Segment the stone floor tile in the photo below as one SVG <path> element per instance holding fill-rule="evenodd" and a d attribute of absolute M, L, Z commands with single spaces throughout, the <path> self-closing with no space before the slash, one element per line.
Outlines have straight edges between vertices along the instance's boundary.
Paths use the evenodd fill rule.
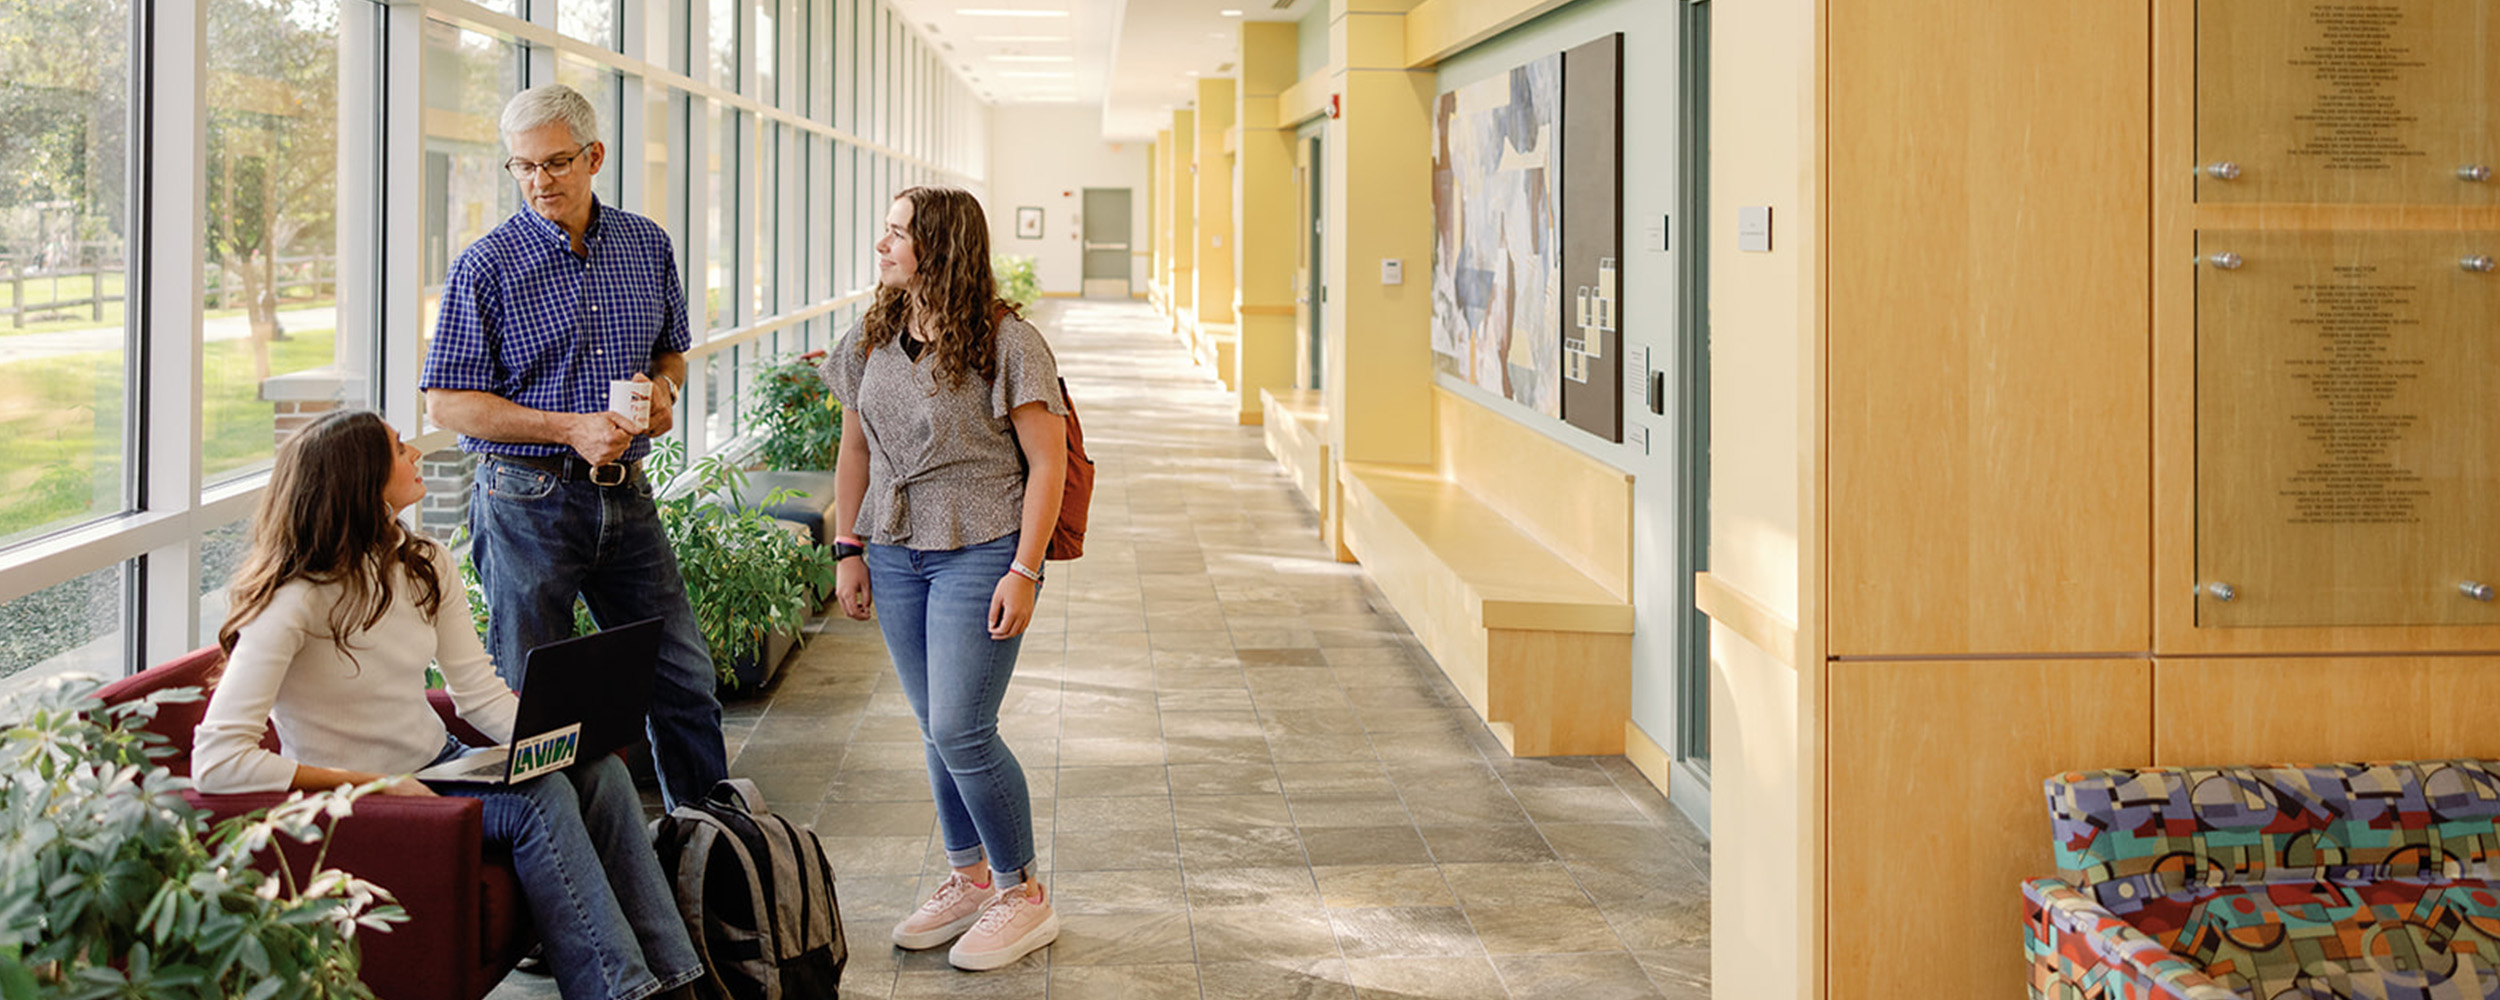
<path fill-rule="evenodd" d="M 1408 865 L 1336 866 L 1313 869 L 1324 905 L 1332 909 L 1378 907 L 1452 906 L 1457 902 L 1441 868 L 1427 864 Z"/>
<path fill-rule="evenodd" d="M 1639 961 L 1628 952 L 1534 955 L 1497 955 L 1493 961 L 1515 1000 L 1653 1000 L 1663 995 Z"/>
<path fill-rule="evenodd" d="M 1412 1000 L 1419 997 L 1435 1000 L 1507 1000 L 1509 994 L 1489 958 L 1477 956 L 1449 957 L 1349 959 L 1346 963 L 1359 996 L 1368 1000 Z"/>

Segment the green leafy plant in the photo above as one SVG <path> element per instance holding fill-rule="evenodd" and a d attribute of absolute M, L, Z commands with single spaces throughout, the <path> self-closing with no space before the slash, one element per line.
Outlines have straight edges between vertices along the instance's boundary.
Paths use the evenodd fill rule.
<path fill-rule="evenodd" d="M 1034 257 L 1028 256 L 999 254 L 992 257 L 993 272 L 1000 297 L 1016 304 L 1019 309 L 1030 309 L 1039 299 L 1041 294 Z"/>
<path fill-rule="evenodd" d="M 756 503 L 735 503 L 745 484 L 743 472 L 717 455 L 706 456 L 687 466 L 681 441 L 665 440 L 656 444 L 647 461 L 648 475 L 669 487 L 657 502 L 658 514 L 676 555 L 694 614 L 724 685 L 736 687 L 735 663 L 760 651 L 764 637 L 775 632 L 797 632 L 807 619 L 809 596 L 833 586 L 835 565 L 830 549 L 801 539 L 763 510 L 797 494 L 780 489 Z"/>
<path fill-rule="evenodd" d="M 300 885 L 285 871 L 286 845 L 317 845 L 374 785 L 292 797 L 277 806 L 214 824 L 180 794 L 192 784 L 155 761 L 171 753 L 163 737 L 140 728 L 162 705 L 199 701 L 198 689 L 180 688 L 110 707 L 95 697 L 100 681 L 73 677 L 21 694 L 1 718 L 14 719 L 0 735 L 0 996 L 18 998 L 355 998 L 373 995 L 358 979 L 357 931 L 383 931 L 406 916 L 384 889 L 343 872 L 322 868 L 326 845 L 316 851 L 309 879 Z M 265 851 L 281 861 L 274 874 L 251 867 Z"/>
<path fill-rule="evenodd" d="M 761 436 L 760 460 L 766 468 L 780 470 L 819 470 L 832 468 L 839 431 L 839 404 L 831 396 L 816 368 L 824 353 L 820 350 L 770 360 L 758 366 L 747 419 Z"/>

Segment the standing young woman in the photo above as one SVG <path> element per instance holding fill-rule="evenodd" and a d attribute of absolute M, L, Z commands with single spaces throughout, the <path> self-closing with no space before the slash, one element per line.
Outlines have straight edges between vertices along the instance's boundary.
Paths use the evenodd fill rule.
<path fill-rule="evenodd" d="M 461 718 L 495 740 L 510 740 L 518 698 L 500 681 L 476 633 L 463 585 L 441 545 L 403 530 L 394 517 L 426 495 L 414 449 L 370 411 L 340 411 L 317 419 L 283 446 L 253 525 L 253 548 L 232 586 L 233 608 L 218 634 L 228 658 L 196 734 L 194 769 L 200 790 L 212 793 L 323 789 L 396 777 L 381 793 L 429 797 L 434 791 L 406 775 L 464 752 L 426 700 L 426 666 L 437 663 Z M 482 800 L 485 839 L 508 848 L 558 986 L 565 1000 L 633 1000 L 687 987 L 703 971 L 653 851 L 630 775 L 618 757 L 607 755 L 514 786 L 446 785 L 446 792 Z M 258 745 L 272 719 L 286 751 L 283 757 Z"/>
<path fill-rule="evenodd" d="M 998 715 L 1042 579 L 1041 566 L 1061 499 L 1066 459 L 1064 411 L 1054 360 L 1041 334 L 996 295 L 984 215 L 974 197 L 959 188 L 912 187 L 894 198 L 876 249 L 880 284 L 874 305 L 827 356 L 821 374 L 844 410 L 836 467 L 837 599 L 849 617 L 866 620 L 874 606 L 900 681 L 920 724 L 933 795 L 952 873 L 893 933 L 899 947 L 924 950 L 954 940 L 951 964 L 974 972 L 1005 966 L 1051 943 L 1059 921 L 1030 869 L 1034 856 L 1031 810 L 1022 768 L 998 734 Z"/>

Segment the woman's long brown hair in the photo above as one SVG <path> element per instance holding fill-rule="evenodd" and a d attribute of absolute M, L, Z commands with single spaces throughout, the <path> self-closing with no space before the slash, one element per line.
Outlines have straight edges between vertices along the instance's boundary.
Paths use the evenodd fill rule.
<path fill-rule="evenodd" d="M 926 325 L 933 328 L 934 374 L 949 389 L 960 388 L 967 376 L 977 374 L 986 382 L 996 377 L 996 322 L 1018 310 L 997 297 L 985 217 L 975 196 L 960 188 L 916 185 L 897 193 L 896 199 L 908 199 L 914 207 L 908 228 L 917 262 L 914 282 L 910 287 L 880 286 L 876 300 L 864 318 L 860 350 L 863 359 L 876 348 L 905 334 L 910 324 L 927 310 Z"/>
<path fill-rule="evenodd" d="M 381 621 L 393 603 L 395 575 L 409 582 L 415 602 L 429 620 L 439 611 L 442 597 L 431 541 L 401 528 L 383 496 L 393 470 L 395 442 L 381 418 L 370 411 L 352 410 L 328 413 L 300 431 L 280 448 L 271 480 L 254 517 L 252 550 L 230 586 L 232 608 L 218 633 L 219 646 L 231 654 L 240 630 L 264 612 L 283 585 L 295 580 L 337 585 L 341 591 L 329 614 L 329 637 L 341 654 L 354 661 L 350 638 Z"/>

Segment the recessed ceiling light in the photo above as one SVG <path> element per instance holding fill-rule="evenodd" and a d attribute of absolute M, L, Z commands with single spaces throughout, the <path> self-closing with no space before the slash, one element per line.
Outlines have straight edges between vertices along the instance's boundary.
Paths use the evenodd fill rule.
<path fill-rule="evenodd" d="M 994 62 L 1055 63 L 1068 63 L 1073 61 L 1073 56 L 1065 55 L 1000 55 L 991 57 Z"/>
<path fill-rule="evenodd" d="M 955 13 L 960 16 L 975 17 L 1037 18 L 1063 18 L 1071 15 L 1065 10 L 971 8 L 969 9 L 957 9 Z"/>
<path fill-rule="evenodd" d="M 1218 11 L 1222 17 L 1239 17 L 1243 16 L 1243 11 L 1238 9 L 1226 9 Z"/>
<path fill-rule="evenodd" d="M 1196 70 L 1186 70 L 1182 75 L 1186 77 L 1196 77 L 1200 76 L 1200 72 Z"/>

